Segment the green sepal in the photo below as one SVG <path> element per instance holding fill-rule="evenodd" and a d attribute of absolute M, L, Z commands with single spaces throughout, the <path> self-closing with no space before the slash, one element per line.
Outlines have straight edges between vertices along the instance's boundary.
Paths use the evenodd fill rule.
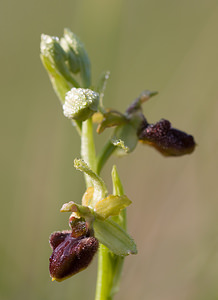
<path fill-rule="evenodd" d="M 105 219 L 111 216 L 114 216 L 119 215 L 119 214 L 121 211 L 132 203 L 128 198 L 128 197 L 124 195 L 122 196 L 113 195 L 109 195 L 109 196 L 97 202 L 95 206 L 94 211 L 103 219 Z"/>
<path fill-rule="evenodd" d="M 94 189 L 93 196 L 89 203 L 89 207 L 93 208 L 94 209 L 96 203 L 100 200 L 106 197 L 107 193 L 107 189 L 105 184 L 101 177 L 97 175 L 94 171 L 92 171 L 86 163 L 81 159 L 75 159 L 74 162 L 74 167 L 78 170 L 85 173 L 91 180 L 93 184 Z"/>
<path fill-rule="evenodd" d="M 135 128 L 130 124 L 132 123 L 127 123 L 116 128 L 112 137 L 111 140 L 114 145 L 118 147 L 125 152 L 128 153 L 132 152 L 135 148 L 137 144 L 138 140 L 137 132 Z"/>
<path fill-rule="evenodd" d="M 93 225 L 95 236 L 99 241 L 101 243 L 111 250 L 114 254 L 121 256 L 126 256 L 130 254 L 137 254 L 137 249 L 134 240 L 116 223 L 112 220 L 109 219 L 105 220 L 100 220 L 99 218 L 95 218 Z"/>

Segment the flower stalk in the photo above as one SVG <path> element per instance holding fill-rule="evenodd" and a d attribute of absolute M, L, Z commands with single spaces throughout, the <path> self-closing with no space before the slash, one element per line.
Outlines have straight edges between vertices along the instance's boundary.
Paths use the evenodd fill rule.
<path fill-rule="evenodd" d="M 96 164 L 97 164 L 96 160 L 96 156 L 94 140 L 93 133 L 93 127 L 91 118 L 89 118 L 89 119 L 82 123 L 81 142 L 81 155 L 82 159 L 86 162 L 93 171 L 96 171 Z M 85 174 L 84 173 L 86 184 L 86 188 L 93 186 L 92 180 Z"/>

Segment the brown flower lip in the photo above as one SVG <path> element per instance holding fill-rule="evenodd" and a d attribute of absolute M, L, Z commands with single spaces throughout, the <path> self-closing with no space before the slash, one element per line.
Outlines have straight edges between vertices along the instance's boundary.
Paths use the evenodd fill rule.
<path fill-rule="evenodd" d="M 194 140 L 193 136 L 172 127 L 170 121 L 163 119 L 155 124 L 148 124 L 148 123 L 141 127 L 138 133 L 139 141 L 150 145 L 154 147 L 165 156 L 179 156 L 192 153 L 194 151 L 196 144 Z"/>
<path fill-rule="evenodd" d="M 85 269 L 91 262 L 94 256 L 98 249 L 98 240 L 94 237 L 88 234 L 76 238 L 72 236 L 72 231 L 63 231 L 61 232 L 54 232 L 50 237 L 50 244 L 53 250 L 53 252 L 49 260 L 49 269 L 52 280 L 61 281 Z"/>

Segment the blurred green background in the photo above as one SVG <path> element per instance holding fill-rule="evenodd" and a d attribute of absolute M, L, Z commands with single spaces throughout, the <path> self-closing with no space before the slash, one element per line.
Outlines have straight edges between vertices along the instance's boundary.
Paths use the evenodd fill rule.
<path fill-rule="evenodd" d="M 133 202 L 128 211 L 129 232 L 136 239 L 139 254 L 126 259 L 121 288 L 115 299 L 184 300 L 218 299 L 218 223 L 217 176 L 218 160 L 217 156 L 218 70 L 218 2 L 214 0 L 125 0 L 114 0 L 106 1 L 94 0 L 10 1 L 0 2 L 1 64 L 1 156 L 1 193 L 0 300 L 25 300 L 94 299 L 97 258 L 87 270 L 61 283 L 51 281 L 48 271 L 48 259 L 51 253 L 48 238 L 51 232 L 68 228 L 66 215 L 59 212 L 61 205 L 70 200 L 79 201 L 84 190 L 83 176 L 73 168 L 73 159 L 79 156 L 79 140 L 69 121 L 63 117 L 61 107 L 39 58 L 40 33 L 62 36 L 64 26 L 68 27 L 77 34 L 85 44 L 91 60 L 94 85 L 102 70 L 111 70 L 111 75 L 105 96 L 105 105 L 124 111 L 128 104 L 145 89 L 158 90 L 160 94 L 144 105 L 144 112 L 151 123 L 163 118 L 169 119 L 174 126 L 194 135 L 198 145 L 194 154 L 180 158 L 165 158 L 150 148 L 140 144 L 132 155 L 120 159 L 112 158 L 103 173 L 104 180 L 111 186 L 110 172 L 112 164 L 116 162 L 126 193 Z M 98 137 L 100 146 L 110 133 L 105 132 L 102 137 Z"/>

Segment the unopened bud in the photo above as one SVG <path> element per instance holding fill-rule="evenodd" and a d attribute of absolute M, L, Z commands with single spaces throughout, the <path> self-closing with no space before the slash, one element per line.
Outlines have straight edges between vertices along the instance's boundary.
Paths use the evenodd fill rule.
<path fill-rule="evenodd" d="M 42 33 L 41 40 L 41 46 L 40 44 L 41 55 L 42 59 L 46 57 L 49 64 L 54 67 L 70 82 L 72 81 L 72 77 L 70 73 L 66 64 L 67 55 L 66 54 L 64 50 L 61 46 L 58 38 L 43 34 Z"/>
<path fill-rule="evenodd" d="M 76 58 L 78 58 L 79 68 L 80 73 L 83 84 L 82 87 L 86 88 L 90 87 L 91 83 L 91 68 L 89 58 L 87 53 L 83 44 L 75 34 L 68 29 L 66 27 L 64 30 L 64 37 L 63 37 L 71 50 L 71 54 L 73 55 L 73 53 L 76 54 Z M 75 60 L 75 56 L 70 57 L 69 55 L 69 65 L 72 71 L 73 71 L 75 67 L 74 63 L 76 62 Z"/>
<path fill-rule="evenodd" d="M 62 47 L 58 38 L 43 34 L 41 36 L 40 52 L 40 56 L 43 64 L 48 73 L 53 87 L 58 96 L 62 104 L 64 101 L 66 92 L 69 91 L 72 86 L 76 87 L 80 86 L 74 78 L 73 78 L 67 63 L 67 55 Z"/>
<path fill-rule="evenodd" d="M 66 95 L 65 100 L 65 102 L 63 106 L 63 112 L 66 117 L 70 119 L 74 119 L 80 121 L 84 121 L 91 117 L 98 109 L 99 99 L 99 94 L 89 89 L 76 88 L 72 88 Z"/>
<path fill-rule="evenodd" d="M 78 73 L 80 70 L 80 59 L 78 54 L 78 50 L 77 52 L 73 49 L 70 46 L 64 38 L 61 38 L 60 40 L 60 44 L 64 50 L 67 56 L 67 59 L 69 67 L 72 73 Z"/>

